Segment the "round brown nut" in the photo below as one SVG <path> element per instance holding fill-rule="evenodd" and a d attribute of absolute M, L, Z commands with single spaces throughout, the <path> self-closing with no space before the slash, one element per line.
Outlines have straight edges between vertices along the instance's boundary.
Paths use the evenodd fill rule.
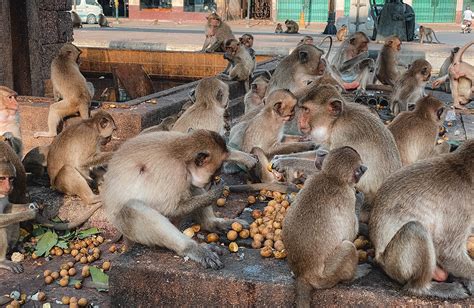
<path fill-rule="evenodd" d="M 52 272 L 51 270 L 45 270 L 43 274 L 44 274 L 44 277 L 50 276 Z"/>
<path fill-rule="evenodd" d="M 246 229 L 243 229 L 243 230 L 239 232 L 239 236 L 244 239 L 248 238 L 250 235 L 250 231 Z"/>
<path fill-rule="evenodd" d="M 218 198 L 216 202 L 217 206 L 220 206 L 221 207 L 225 205 L 226 201 L 226 199 L 224 198 Z"/>
<path fill-rule="evenodd" d="M 74 267 L 74 262 L 70 261 L 67 263 L 70 268 Z"/>
<path fill-rule="evenodd" d="M 253 241 L 263 242 L 264 238 L 263 235 L 259 234 L 256 234 L 253 239 L 255 240 Z"/>
<path fill-rule="evenodd" d="M 59 282 L 60 286 L 65 287 L 69 284 L 69 278 L 65 277 L 63 277 Z"/>
<path fill-rule="evenodd" d="M 112 245 L 111 247 L 110 245 L 109 252 L 114 253 L 116 250 L 116 245 Z"/>
<path fill-rule="evenodd" d="M 79 306 L 77 302 L 72 302 L 69 304 L 69 308 L 79 308 Z"/>
<path fill-rule="evenodd" d="M 69 269 L 68 274 L 69 276 L 73 276 L 76 275 L 76 269 L 72 267 L 72 268 Z"/>
<path fill-rule="evenodd" d="M 87 255 L 87 262 L 90 263 L 94 262 L 95 260 L 95 259 L 93 255 L 89 255 L 88 257 Z"/>
<path fill-rule="evenodd" d="M 236 231 L 232 230 L 230 230 L 229 232 L 228 230 L 227 237 L 230 241 L 233 241 L 237 239 L 238 235 L 238 233 Z"/>
<path fill-rule="evenodd" d="M 65 305 L 68 305 L 70 302 L 70 297 L 68 296 L 63 296 L 61 301 L 63 301 L 61 302 Z"/>
<path fill-rule="evenodd" d="M 261 217 L 262 215 L 262 214 L 261 210 L 257 209 L 256 209 L 252 211 L 252 217 L 255 219 L 257 219 Z"/>
<path fill-rule="evenodd" d="M 256 199 L 255 196 L 251 195 L 250 196 L 249 195 L 247 199 L 248 203 L 249 204 L 254 204 L 256 203 Z"/>
<path fill-rule="evenodd" d="M 77 303 L 78 303 L 78 305 L 82 307 L 87 306 L 88 302 L 86 298 L 80 298 Z"/>
<path fill-rule="evenodd" d="M 230 195 L 230 191 L 226 189 L 223 190 L 223 195 L 225 198 L 229 196 Z"/>
<path fill-rule="evenodd" d="M 274 247 L 277 251 L 281 251 L 285 249 L 285 247 L 283 242 L 284 241 L 279 240 L 275 241 L 274 246 Z"/>
<path fill-rule="evenodd" d="M 56 272 L 53 272 L 51 273 L 51 277 L 54 279 L 58 279 L 60 275 L 59 274 L 59 273 L 55 271 Z"/>
<path fill-rule="evenodd" d="M 55 255 L 58 256 L 64 255 L 63 254 L 63 250 L 61 248 L 57 247 L 55 251 Z"/>
<path fill-rule="evenodd" d="M 201 226 L 199 224 L 195 224 L 191 226 L 191 227 L 195 233 L 199 232 L 201 230 Z"/>
<path fill-rule="evenodd" d="M 60 276 L 63 277 L 68 276 L 68 270 L 64 269 L 63 268 L 60 272 Z"/>
<path fill-rule="evenodd" d="M 99 235 L 97 238 L 97 240 L 100 244 L 104 242 L 104 238 L 103 237 Z"/>
<path fill-rule="evenodd" d="M 76 297 L 71 297 L 70 299 L 70 303 L 77 303 L 77 301 L 78 301 Z"/>
<path fill-rule="evenodd" d="M 54 280 L 51 276 L 48 276 L 44 278 L 45 283 L 47 284 L 51 284 Z"/>
<path fill-rule="evenodd" d="M 262 247 L 262 243 L 259 241 L 254 241 L 256 240 L 252 241 L 252 245 L 251 243 L 252 248 L 256 249 L 260 249 Z"/>
<path fill-rule="evenodd" d="M 31 256 L 33 260 L 34 259 L 38 259 L 39 258 L 35 252 L 33 252 Z"/>
<path fill-rule="evenodd" d="M 70 266 L 66 263 L 65 263 L 61 265 L 60 268 L 62 270 L 69 270 Z"/>
<path fill-rule="evenodd" d="M 219 240 L 219 236 L 215 233 L 209 233 L 207 236 L 207 242 L 210 243 L 217 242 Z"/>
<path fill-rule="evenodd" d="M 43 301 L 46 300 L 46 294 L 43 292 L 38 292 L 38 293 L 37 297 L 39 301 Z"/>
<path fill-rule="evenodd" d="M 235 222 L 233 223 L 232 223 L 231 227 L 234 231 L 239 232 L 243 229 L 242 223 L 241 225 L 239 222 Z"/>
<path fill-rule="evenodd" d="M 275 258 L 278 259 L 282 259 L 286 258 L 287 254 L 286 250 L 282 250 L 284 251 L 274 251 L 274 253 L 273 253 Z"/>
<path fill-rule="evenodd" d="M 81 289 L 82 287 L 82 283 L 81 282 L 77 282 L 74 284 L 74 288 L 77 289 Z"/>
<path fill-rule="evenodd" d="M 229 251 L 233 252 L 237 252 L 239 249 L 238 245 L 236 244 L 238 243 L 232 242 L 229 245 Z"/>
<path fill-rule="evenodd" d="M 106 271 L 110 269 L 111 265 L 112 264 L 108 261 L 104 261 L 106 262 L 103 262 L 102 267 L 103 270 Z"/>
<path fill-rule="evenodd" d="M 273 246 L 273 240 L 269 239 L 268 239 L 264 241 L 263 246 L 267 246 L 272 248 Z"/>
<path fill-rule="evenodd" d="M 184 230 L 183 233 L 185 235 L 190 238 L 194 237 L 195 233 L 193 229 L 194 228 L 188 228 Z"/>
<path fill-rule="evenodd" d="M 367 261 L 368 257 L 367 252 L 366 252 L 362 250 L 358 250 L 359 263 L 360 262 L 362 263 Z"/>
<path fill-rule="evenodd" d="M 272 248 L 268 246 L 263 246 L 265 247 L 261 248 L 260 252 L 261 256 L 266 258 L 272 256 Z"/>

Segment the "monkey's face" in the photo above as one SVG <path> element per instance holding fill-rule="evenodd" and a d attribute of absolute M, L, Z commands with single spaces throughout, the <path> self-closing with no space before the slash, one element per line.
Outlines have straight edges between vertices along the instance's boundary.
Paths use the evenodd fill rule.
<path fill-rule="evenodd" d="M 401 41 L 397 38 L 393 38 L 389 40 L 385 43 L 385 46 L 389 47 L 396 52 L 399 52 L 401 49 L 401 45 L 402 45 Z"/>
<path fill-rule="evenodd" d="M 220 101 L 220 106 L 223 108 L 227 108 L 229 95 L 228 87 L 225 83 L 221 82 L 223 84 L 218 90 L 216 94 L 216 99 L 219 103 Z"/>
<path fill-rule="evenodd" d="M 195 154 L 194 161 L 190 162 L 187 167 L 189 173 L 191 178 L 191 182 L 193 186 L 197 187 L 202 188 L 206 187 L 220 172 L 223 163 L 227 158 L 229 154 L 227 152 L 217 151 L 209 152 L 211 151 L 202 151 Z"/>
<path fill-rule="evenodd" d="M 432 67 L 431 65 L 428 61 L 421 59 L 419 59 L 414 61 L 411 65 L 409 69 L 410 72 L 416 76 L 418 80 L 422 82 L 426 82 L 430 80 Z"/>
<path fill-rule="evenodd" d="M 263 98 L 265 95 L 267 89 L 268 83 L 261 81 L 263 82 L 253 83 L 252 86 L 252 92 L 253 92 L 259 96 L 261 98 Z"/>
<path fill-rule="evenodd" d="M 13 91 L 9 90 L 10 91 L 5 91 L 2 89 L 0 89 L 0 93 L 1 103 L 2 104 L 4 108 L 3 109 L 11 110 L 16 112 L 18 110 L 17 93 Z M 1 105 L 0 108 L 2 107 Z"/>
<path fill-rule="evenodd" d="M 328 154 L 325 150 L 320 151 L 318 150 L 316 154 L 316 160 L 315 164 L 321 170 L 326 171 L 344 180 L 348 183 L 353 185 L 357 184 L 368 168 L 363 164 L 359 153 L 353 148 L 349 146 L 344 146 L 331 150 Z"/>
<path fill-rule="evenodd" d="M 212 27 L 219 27 L 221 23 L 221 21 L 219 17 L 215 14 L 211 14 L 208 18 L 208 25 Z"/>
<path fill-rule="evenodd" d="M 233 59 L 238 51 L 240 44 L 237 40 L 233 39 L 230 39 L 225 42 L 225 53 L 224 58 L 227 59 Z"/>
<path fill-rule="evenodd" d="M 10 194 L 13 189 L 13 187 L 14 177 L 4 176 L 0 176 L 0 196 L 7 196 Z"/>
<path fill-rule="evenodd" d="M 112 138 L 112 136 L 117 127 L 116 126 L 114 121 L 112 117 L 108 113 L 104 112 L 101 112 L 93 116 L 97 122 L 97 126 L 100 137 L 102 138 L 101 143 L 103 145 L 107 144 Z"/>
<path fill-rule="evenodd" d="M 322 58 L 323 52 L 319 49 L 313 45 L 309 45 L 303 44 L 297 48 L 299 62 L 302 66 L 306 73 L 310 75 L 322 75 L 326 68 L 325 62 Z"/>

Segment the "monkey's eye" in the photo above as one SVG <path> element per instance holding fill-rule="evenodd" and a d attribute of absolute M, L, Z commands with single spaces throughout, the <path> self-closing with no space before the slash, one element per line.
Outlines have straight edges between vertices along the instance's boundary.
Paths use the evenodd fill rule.
<path fill-rule="evenodd" d="M 308 113 L 309 111 L 310 110 L 306 107 L 302 106 L 300 108 L 303 113 Z"/>

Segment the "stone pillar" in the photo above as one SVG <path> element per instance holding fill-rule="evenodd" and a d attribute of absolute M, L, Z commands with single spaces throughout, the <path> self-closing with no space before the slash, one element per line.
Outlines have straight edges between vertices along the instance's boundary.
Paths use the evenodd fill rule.
<path fill-rule="evenodd" d="M 343 0 L 336 0 L 336 18 L 344 16 L 344 7 L 345 1 Z"/>
<path fill-rule="evenodd" d="M 365 23 L 367 22 L 368 12 L 370 5 L 368 0 L 351 0 L 350 6 L 349 17 L 349 29 L 350 33 L 361 31 L 365 28 Z"/>
<path fill-rule="evenodd" d="M 272 5 L 271 10 L 271 18 L 273 22 L 276 22 L 277 20 L 277 0 L 272 0 L 271 7 Z"/>
<path fill-rule="evenodd" d="M 410 5 L 411 7 L 412 5 L 413 0 L 404 0 L 403 2 L 406 4 Z"/>
<path fill-rule="evenodd" d="M 456 20 L 455 18 L 456 23 L 462 23 L 463 18 L 463 14 L 465 7 L 463 7 L 463 0 L 457 0 L 456 9 Z M 473 9 L 471 6 L 471 10 Z"/>
<path fill-rule="evenodd" d="M 177 11 L 183 12 L 181 11 L 183 11 L 184 1 L 182 0 L 172 0 L 172 10 Z"/>

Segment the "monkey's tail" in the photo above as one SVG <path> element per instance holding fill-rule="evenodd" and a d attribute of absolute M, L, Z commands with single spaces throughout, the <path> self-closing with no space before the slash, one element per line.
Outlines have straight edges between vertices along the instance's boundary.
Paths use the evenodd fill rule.
<path fill-rule="evenodd" d="M 300 308 L 303 307 L 307 307 L 309 308 L 311 303 L 311 293 L 313 288 L 312 287 L 305 279 L 301 277 L 297 277 L 296 280 L 296 307 Z"/>
<path fill-rule="evenodd" d="M 329 38 L 329 41 L 330 43 L 328 51 L 325 57 L 325 59 L 327 59 L 328 61 L 330 53 L 332 49 L 333 41 L 332 36 L 329 36 L 329 35 L 324 38 L 323 39 L 318 46 L 319 47 L 321 47 L 325 40 Z"/>
<path fill-rule="evenodd" d="M 462 61 L 462 57 L 464 53 L 470 46 L 474 45 L 474 41 L 471 41 L 471 42 L 467 44 L 461 48 L 459 50 L 454 56 L 452 63 L 452 65 L 454 65 L 458 64 Z"/>
<path fill-rule="evenodd" d="M 52 222 L 48 219 L 40 215 L 37 215 L 36 220 L 43 225 L 47 227 L 50 227 L 56 230 L 63 231 L 73 229 L 78 227 L 85 223 L 102 205 L 102 203 L 100 202 L 95 204 L 91 208 L 84 212 L 74 221 L 66 223 L 58 223 Z"/>
<path fill-rule="evenodd" d="M 440 45 L 441 43 L 438 39 L 436 35 L 434 30 L 433 29 L 433 34 L 436 40 Z"/>

